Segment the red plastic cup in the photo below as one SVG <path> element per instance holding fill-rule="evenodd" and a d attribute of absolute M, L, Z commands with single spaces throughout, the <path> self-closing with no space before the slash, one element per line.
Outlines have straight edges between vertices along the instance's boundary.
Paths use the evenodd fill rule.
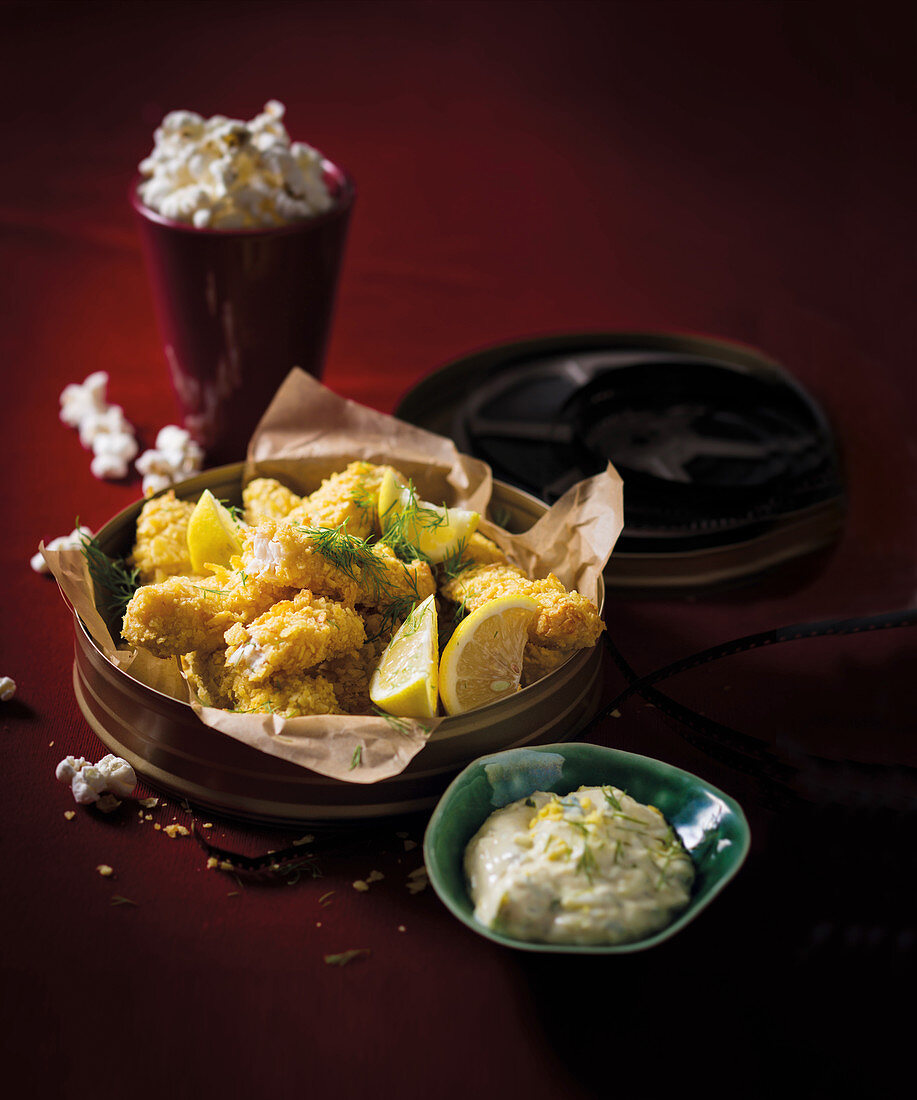
<path fill-rule="evenodd" d="M 323 369 L 346 236 L 355 195 L 353 181 L 340 169 L 325 161 L 323 174 L 335 200 L 328 212 L 277 228 L 234 230 L 200 229 L 167 218 L 142 204 L 137 191 L 139 177 L 131 185 L 130 202 L 136 214 L 171 379 L 183 423 L 203 447 L 211 466 L 242 460 L 253 431 L 285 376 L 296 366 L 320 378 Z"/>

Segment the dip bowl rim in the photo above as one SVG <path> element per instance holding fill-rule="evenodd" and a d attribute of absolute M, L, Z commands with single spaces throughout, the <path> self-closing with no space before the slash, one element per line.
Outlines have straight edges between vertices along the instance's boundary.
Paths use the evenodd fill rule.
<path fill-rule="evenodd" d="M 538 953 L 608 955 L 639 952 L 665 942 L 691 923 L 738 873 L 750 850 L 751 830 L 741 805 L 733 798 L 699 776 L 658 759 L 591 743 L 571 741 L 520 749 L 511 748 L 477 758 L 463 769 L 441 796 L 427 824 L 423 845 L 425 865 L 433 890 L 452 915 L 478 935 L 508 948 Z M 499 802 L 484 803 L 488 791 L 495 797 L 484 768 L 495 763 L 503 771 L 516 760 L 525 768 L 534 753 L 560 755 L 570 771 L 556 782 L 531 788 L 567 793 L 583 785 L 610 783 L 627 788 L 627 783 L 615 783 L 615 775 L 637 779 L 640 790 L 627 790 L 634 798 L 657 805 L 673 825 L 695 861 L 696 878 L 688 906 L 660 931 L 636 940 L 617 944 L 571 944 L 524 941 L 476 921 L 463 870 L 464 848 Z"/>

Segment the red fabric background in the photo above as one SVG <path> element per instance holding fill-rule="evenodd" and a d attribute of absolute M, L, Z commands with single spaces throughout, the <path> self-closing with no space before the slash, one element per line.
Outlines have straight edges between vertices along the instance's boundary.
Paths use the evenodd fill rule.
<path fill-rule="evenodd" d="M 750 343 L 786 365 L 824 405 L 843 444 L 851 506 L 842 542 L 812 571 L 792 571 L 727 594 L 609 602 L 612 636 L 640 671 L 717 642 L 792 622 L 914 606 L 917 552 L 913 373 L 914 19 L 886 3 L 536 3 L 5 3 L 0 65 L 6 87 L 0 201 L 3 261 L 0 345 L 4 536 L 0 673 L 17 679 L 16 699 L 2 705 L 4 1065 L 18 1067 L 35 1095 L 84 1097 L 115 1087 L 145 1096 L 338 1095 L 588 1097 L 639 1086 L 650 1096 L 690 1082 L 755 1096 L 794 1079 L 808 1089 L 881 1089 L 899 1031 L 879 1008 L 914 959 L 913 912 L 880 877 L 882 846 L 862 866 L 845 863 L 849 817 L 786 821 L 768 805 L 754 776 L 733 771 L 637 700 L 596 732 L 596 740 L 686 766 L 740 799 L 755 831 L 752 855 L 740 877 L 695 925 L 653 953 L 598 961 L 522 957 L 496 948 L 455 922 L 429 889 L 412 896 L 406 878 L 422 859 L 388 823 L 318 860 L 324 877 L 288 886 L 244 886 L 210 871 L 192 840 L 170 840 L 131 813 L 63 817 L 73 803 L 52 772 L 64 754 L 102 755 L 72 696 L 72 623 L 53 583 L 28 569 L 39 540 L 70 532 L 76 517 L 95 529 L 139 496 L 139 482 L 99 483 L 75 434 L 57 420 L 61 388 L 101 368 L 146 446 L 176 416 L 125 192 L 161 115 L 177 106 L 249 118 L 271 97 L 287 103 L 289 128 L 352 172 L 359 191 L 324 382 L 339 393 L 385 411 L 436 366 L 496 341 L 584 328 L 700 332 Z M 786 645 L 707 667 L 668 685 L 677 698 L 747 733 L 846 765 L 875 765 L 875 787 L 851 786 L 869 824 L 887 827 L 888 765 L 914 766 L 914 640 L 905 632 Z M 254 854 L 296 836 L 216 821 L 216 839 Z M 324 964 L 323 954 L 358 946 L 372 953 L 342 969 Z M 375 869 L 386 877 L 360 894 L 350 884 Z M 154 812 L 161 823 L 190 816 L 174 805 Z M 608 668 L 609 698 L 621 680 Z"/>

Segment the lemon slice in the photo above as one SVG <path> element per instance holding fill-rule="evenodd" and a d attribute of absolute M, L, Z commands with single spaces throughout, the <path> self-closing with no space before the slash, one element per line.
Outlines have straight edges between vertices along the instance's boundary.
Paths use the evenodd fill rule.
<path fill-rule="evenodd" d="M 380 527 L 387 541 L 400 543 L 416 549 L 432 563 L 439 563 L 457 550 L 476 530 L 480 521 L 480 514 L 470 510 L 440 506 L 421 500 L 389 467 L 384 474 L 379 493 L 378 512 Z"/>
<path fill-rule="evenodd" d="M 241 529 L 227 508 L 216 499 L 209 490 L 204 490 L 189 519 L 187 541 L 193 570 L 199 573 L 205 571 L 207 565 L 229 566 L 231 557 L 243 553 L 240 538 Z"/>
<path fill-rule="evenodd" d="M 526 596 L 506 596 L 487 601 L 461 621 L 443 651 L 439 671 L 439 691 L 444 708 L 449 715 L 460 714 L 515 693 L 519 689 L 523 665 L 523 654 L 528 637 L 528 627 L 537 608 L 535 601 Z"/>
<path fill-rule="evenodd" d="M 418 718 L 435 716 L 437 711 L 438 629 L 435 595 L 431 595 L 417 605 L 395 634 L 385 650 L 370 682 L 369 697 L 379 708 L 393 715 Z"/>

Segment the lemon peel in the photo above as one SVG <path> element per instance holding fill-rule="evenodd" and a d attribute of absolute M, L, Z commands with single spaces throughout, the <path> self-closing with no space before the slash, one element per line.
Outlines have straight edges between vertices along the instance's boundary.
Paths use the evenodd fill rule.
<path fill-rule="evenodd" d="M 229 567 L 232 557 L 242 553 L 241 530 L 229 511 L 208 489 L 203 491 L 189 519 L 187 539 L 192 568 L 196 573 L 203 573 L 209 565 Z"/>
<path fill-rule="evenodd" d="M 476 530 L 480 521 L 480 513 L 471 510 L 437 505 L 418 498 L 410 484 L 404 482 L 393 469 L 387 468 L 380 486 L 377 509 L 380 528 L 385 539 L 396 531 L 399 541 L 416 550 L 431 563 L 437 564 L 454 554 L 458 549 Z"/>
<path fill-rule="evenodd" d="M 444 709 L 448 715 L 460 714 L 513 694 L 519 690 L 523 666 L 523 654 L 528 638 L 528 627 L 537 609 L 535 601 L 525 596 L 506 596 L 487 601 L 462 620 L 443 650 L 439 670 L 439 690 Z"/>
<path fill-rule="evenodd" d="M 433 717 L 437 714 L 438 691 L 438 627 L 435 595 L 430 595 L 413 609 L 387 646 L 371 679 L 369 692 L 371 701 L 379 708 L 392 715 L 418 718 Z"/>

